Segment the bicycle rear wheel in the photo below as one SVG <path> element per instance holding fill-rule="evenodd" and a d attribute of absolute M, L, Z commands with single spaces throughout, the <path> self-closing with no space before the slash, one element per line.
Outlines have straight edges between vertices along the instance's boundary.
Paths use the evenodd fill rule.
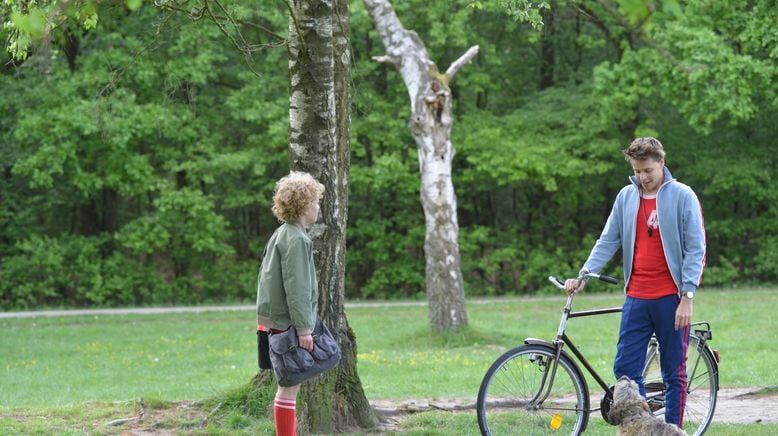
<path fill-rule="evenodd" d="M 702 435 L 706 431 L 712 420 L 717 400 L 718 384 L 717 365 L 714 357 L 696 335 L 690 335 L 686 364 L 687 372 L 687 395 L 684 416 L 684 430 L 691 435 Z M 664 418 L 664 402 L 665 386 L 661 373 L 659 350 L 656 346 L 652 346 L 647 353 L 646 365 L 643 373 L 647 396 L 654 415 Z"/>
<path fill-rule="evenodd" d="M 579 434 L 586 428 L 589 408 L 588 390 L 584 380 L 575 364 L 565 355 L 561 355 L 557 365 L 554 364 L 554 349 L 540 345 L 525 345 L 510 350 L 497 359 L 488 370 L 480 386 L 477 404 L 477 411 L 479 426 L 483 435 L 500 435 L 513 434 L 530 435 L 553 434 Z"/>

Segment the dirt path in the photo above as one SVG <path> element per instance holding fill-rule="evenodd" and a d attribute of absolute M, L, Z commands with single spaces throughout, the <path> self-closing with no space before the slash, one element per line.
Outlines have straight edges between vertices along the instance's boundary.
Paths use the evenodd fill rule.
<path fill-rule="evenodd" d="M 743 388 L 721 389 L 718 396 L 717 406 L 714 417 L 714 422 L 721 422 L 742 424 L 755 423 L 778 423 L 778 386 L 766 388 Z"/>
<path fill-rule="evenodd" d="M 256 310 L 256 305 L 234 305 L 230 306 L 202 306 L 180 307 L 134 308 L 102 309 L 77 309 L 0 312 L 0 319 L 48 317 L 79 316 L 108 315 L 145 315 L 179 313 L 195 313 L 237 311 L 252 312 Z M 426 301 L 402 301 L 398 302 L 345 302 L 345 308 L 379 307 L 421 307 L 427 305 Z M 498 299 L 490 298 L 469 300 L 467 304 L 493 304 L 497 301 L 503 302 L 516 301 L 530 301 L 525 297 L 520 298 L 508 298 Z"/>
<path fill-rule="evenodd" d="M 713 422 L 736 424 L 769 423 L 778 424 L 778 386 L 768 388 L 724 388 L 719 391 Z M 475 399 L 435 399 L 433 400 L 378 401 L 370 402 L 377 412 L 386 417 L 394 417 L 434 410 L 455 411 L 475 411 Z"/>

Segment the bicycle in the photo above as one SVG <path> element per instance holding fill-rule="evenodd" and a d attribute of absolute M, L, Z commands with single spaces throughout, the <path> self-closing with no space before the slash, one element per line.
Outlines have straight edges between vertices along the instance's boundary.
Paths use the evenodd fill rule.
<path fill-rule="evenodd" d="M 599 411 L 607 423 L 614 391 L 592 366 L 566 333 L 568 319 L 621 312 L 621 307 L 617 307 L 573 312 L 571 308 L 575 293 L 567 297 L 555 339 L 551 341 L 533 338 L 524 339 L 524 345 L 513 348 L 499 357 L 486 372 L 479 389 L 477 404 L 478 424 L 483 435 L 521 434 L 525 435 L 569 433 L 576 436 L 587 429 L 590 414 Z M 687 354 L 687 399 L 683 425 L 689 434 L 700 435 L 706 431 L 713 417 L 719 385 L 718 370 L 719 354 L 707 344 L 713 338 L 709 322 L 696 322 L 690 336 Z M 643 372 L 649 406 L 656 416 L 663 416 L 665 387 L 659 368 L 659 349 L 656 339 L 652 337 L 646 353 L 646 362 Z M 588 384 L 578 364 L 564 348 L 566 346 L 602 389 L 599 407 L 592 407 Z M 587 273 L 579 277 L 585 280 L 596 279 L 610 283 L 618 283 L 617 279 L 602 275 Z M 554 277 L 548 278 L 556 286 L 564 290 L 564 282 Z"/>

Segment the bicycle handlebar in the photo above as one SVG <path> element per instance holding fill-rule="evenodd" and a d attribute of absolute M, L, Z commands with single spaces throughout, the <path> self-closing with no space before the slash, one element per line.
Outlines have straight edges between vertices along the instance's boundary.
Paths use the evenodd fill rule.
<path fill-rule="evenodd" d="M 597 279 L 604 282 L 612 284 L 619 284 L 619 279 L 609 276 L 591 273 L 585 272 L 578 277 L 588 281 L 593 278 Z M 565 282 L 553 276 L 549 276 L 549 280 L 557 287 L 561 289 L 565 289 Z"/>
<path fill-rule="evenodd" d="M 597 277 L 595 277 L 601 281 L 612 284 L 617 284 L 619 283 L 619 279 L 609 276 L 601 275 L 597 275 Z"/>

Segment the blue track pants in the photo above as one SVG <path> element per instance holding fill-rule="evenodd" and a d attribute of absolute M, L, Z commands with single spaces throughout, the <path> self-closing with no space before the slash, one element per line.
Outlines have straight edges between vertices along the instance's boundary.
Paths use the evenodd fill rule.
<path fill-rule="evenodd" d="M 687 386 L 686 355 L 690 328 L 687 326 L 676 331 L 674 327 L 676 309 L 679 303 L 679 297 L 672 295 L 652 300 L 640 299 L 627 296 L 623 309 L 614 367 L 616 379 L 626 376 L 633 380 L 639 385 L 641 394 L 646 395 L 642 373 L 645 365 L 646 350 L 651 336 L 655 333 L 659 343 L 661 372 L 666 385 L 665 412 L 665 421 L 677 425 L 682 428 Z"/>

